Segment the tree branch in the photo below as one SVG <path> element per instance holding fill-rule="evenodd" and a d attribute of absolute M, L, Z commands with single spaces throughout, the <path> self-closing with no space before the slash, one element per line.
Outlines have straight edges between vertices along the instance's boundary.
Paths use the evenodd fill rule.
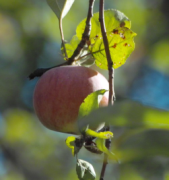
<path fill-rule="evenodd" d="M 76 59 L 81 52 L 85 46 L 89 41 L 90 34 L 91 30 L 91 19 L 93 16 L 93 8 L 95 0 L 89 0 L 89 6 L 87 20 L 86 19 L 86 24 L 84 32 L 82 36 L 82 38 L 80 42 L 75 50 L 73 54 L 68 60 L 68 64 L 71 65 Z"/>
<path fill-rule="evenodd" d="M 100 0 L 99 13 L 99 20 L 101 28 L 102 35 L 103 39 L 104 47 L 105 45 L 105 51 L 107 59 L 109 75 L 109 105 L 113 105 L 112 104 L 115 98 L 114 87 L 114 69 L 112 68 L 113 64 L 111 57 L 110 51 L 109 49 L 109 45 L 106 32 L 104 21 L 104 0 Z M 104 155 L 104 159 L 100 176 L 100 180 L 104 180 L 104 177 L 106 169 L 108 162 L 108 157 L 105 153 Z M 111 141 L 111 139 L 107 139 L 109 140 L 106 140 L 106 144 L 105 144 L 108 149 L 110 149 Z M 110 130 L 109 124 L 107 127 L 107 130 Z"/>
<path fill-rule="evenodd" d="M 37 69 L 32 73 L 28 76 L 30 80 L 36 78 L 34 77 L 39 77 L 43 75 L 43 73 L 44 73 L 49 70 L 56 67 L 67 65 L 71 65 L 78 57 L 85 46 L 89 41 L 90 34 L 91 28 L 91 19 L 93 15 L 93 8 L 95 0 L 89 0 L 89 6 L 87 18 L 86 23 L 85 29 L 80 42 L 74 52 L 72 56 L 65 62 L 61 64 L 48 68 L 39 68 Z M 62 44 L 63 42 L 63 34 L 61 34 L 62 38 Z"/>
<path fill-rule="evenodd" d="M 104 20 L 104 0 L 100 0 L 99 14 L 99 18 L 101 29 L 103 40 L 105 48 L 106 55 L 108 64 L 109 78 L 109 104 L 112 104 L 113 99 L 112 95 L 114 95 L 113 88 L 113 79 L 114 79 L 113 75 L 113 71 L 114 71 L 112 67 L 113 65 L 113 64 L 110 53 L 108 41 L 105 27 Z"/>
<path fill-rule="evenodd" d="M 63 63 L 49 68 L 39 68 L 37 69 L 28 76 L 28 77 L 30 80 L 35 78 L 36 77 L 40 77 L 41 76 L 47 71 L 53 68 L 61 66 L 67 65 L 67 61 Z"/>

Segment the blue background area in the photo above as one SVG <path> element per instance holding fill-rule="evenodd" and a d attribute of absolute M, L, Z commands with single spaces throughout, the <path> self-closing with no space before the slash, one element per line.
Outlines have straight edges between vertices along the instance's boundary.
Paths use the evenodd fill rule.
<path fill-rule="evenodd" d="M 138 76 L 134 81 L 128 93 L 128 96 L 132 99 L 140 102 L 146 105 L 149 105 L 158 108 L 166 110 L 169 110 L 169 76 L 162 73 L 148 66 L 143 66 L 145 67 L 142 67 Z"/>

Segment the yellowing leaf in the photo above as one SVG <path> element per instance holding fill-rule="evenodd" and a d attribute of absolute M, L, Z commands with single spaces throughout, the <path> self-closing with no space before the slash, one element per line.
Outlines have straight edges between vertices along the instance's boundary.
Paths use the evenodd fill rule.
<path fill-rule="evenodd" d="M 109 48 L 111 56 L 113 63 L 113 68 L 117 68 L 124 64 L 134 49 L 135 47 L 134 38 L 136 35 L 136 33 L 125 27 L 120 27 L 108 33 L 107 32 L 107 36 L 109 44 Z M 91 51 L 96 60 L 96 65 L 102 69 L 108 69 L 106 54 L 104 49 L 105 49 L 104 45 L 103 40 L 102 38 L 98 38 L 94 44 L 91 48 Z M 98 53 L 93 53 L 96 52 Z"/>
<path fill-rule="evenodd" d="M 105 139 L 97 138 L 96 141 L 97 148 L 101 151 L 108 155 L 110 159 L 118 161 L 118 160 L 114 153 L 113 153 L 106 148 L 105 143 Z"/>
<path fill-rule="evenodd" d="M 105 20 L 106 32 L 111 31 L 116 28 L 122 26 L 120 27 L 125 27 L 129 28 L 131 27 L 131 23 L 129 19 L 121 12 L 117 10 L 113 9 L 108 9 L 110 10 L 105 10 L 104 13 Z M 100 24 L 99 19 L 99 12 L 98 12 L 94 14 L 91 20 L 91 24 L 92 24 L 91 28 L 90 39 L 97 37 L 95 36 L 100 36 L 101 34 Z M 84 19 L 78 26 L 76 30 L 77 37 L 80 39 L 82 38 L 82 34 L 83 34 L 86 23 L 86 19 Z"/>
<path fill-rule="evenodd" d="M 73 144 L 72 146 L 72 142 L 73 142 L 77 139 L 73 136 L 71 136 L 66 139 L 66 144 L 71 150 L 72 148 L 72 155 L 74 156 L 75 155 L 74 150 L 75 148 Z"/>
<path fill-rule="evenodd" d="M 110 52 L 113 63 L 113 68 L 117 68 L 124 64 L 129 56 L 131 54 L 135 47 L 134 41 L 134 37 L 137 34 L 130 30 L 131 26 L 131 23 L 129 19 L 121 12 L 117 10 L 111 9 L 112 10 L 108 10 L 104 11 L 105 23 Z M 96 65 L 102 69 L 108 70 L 107 60 L 105 52 L 105 49 L 102 36 L 99 19 L 99 13 L 95 13 L 91 19 L 91 28 L 90 37 L 89 39 L 90 43 L 83 49 L 81 54 L 76 58 L 78 59 L 77 64 L 85 64 L 85 61 L 90 60 L 88 64 L 86 65 L 90 65 L 93 63 L 93 59 L 91 62 L 91 54 L 94 57 Z M 72 38 L 71 43 L 66 45 L 67 52 L 69 58 L 73 53 L 74 51 L 81 39 L 84 32 L 85 27 L 86 23 L 86 19 L 84 19 L 78 26 L 76 30 L 76 34 L 77 35 Z M 79 60 L 82 56 L 82 60 L 80 62 Z"/>
<path fill-rule="evenodd" d="M 86 134 L 91 136 L 104 139 L 108 139 L 113 137 L 113 133 L 109 131 L 101 132 L 96 132 L 90 129 L 87 129 L 85 132 Z"/>

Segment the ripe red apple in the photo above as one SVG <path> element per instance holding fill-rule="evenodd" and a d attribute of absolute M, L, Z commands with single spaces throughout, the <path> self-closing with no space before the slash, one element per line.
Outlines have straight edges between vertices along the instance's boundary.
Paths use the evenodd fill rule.
<path fill-rule="evenodd" d="M 98 72 L 89 68 L 84 67 L 80 66 L 63 66 L 61 67 L 53 68 L 42 75 L 37 84 L 34 93 L 33 101 L 35 111 L 39 119 L 42 123 L 44 125 L 49 129 L 61 132 L 68 133 L 79 134 L 79 130 L 77 124 L 77 120 L 79 108 L 84 99 L 91 93 L 101 89 L 108 89 L 109 87 L 108 82 L 105 77 Z M 105 93 L 100 103 L 100 106 L 104 106 L 108 105 L 108 93 Z"/>

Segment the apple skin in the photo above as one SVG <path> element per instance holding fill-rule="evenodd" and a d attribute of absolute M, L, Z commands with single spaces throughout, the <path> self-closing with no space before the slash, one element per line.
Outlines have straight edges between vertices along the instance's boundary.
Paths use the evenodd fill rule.
<path fill-rule="evenodd" d="M 42 124 L 48 128 L 52 130 L 60 132 L 76 134 L 80 134 L 77 124 L 77 120 L 79 108 L 84 99 L 91 93 L 101 89 L 109 90 L 109 86 L 108 82 L 105 77 L 98 72 L 92 69 L 81 66 L 63 66 L 55 68 L 49 70 L 41 76 L 35 88 L 33 99 L 34 108 L 37 115 Z M 108 106 L 108 92 L 106 92 L 103 97 L 99 105 L 102 106 Z"/>

